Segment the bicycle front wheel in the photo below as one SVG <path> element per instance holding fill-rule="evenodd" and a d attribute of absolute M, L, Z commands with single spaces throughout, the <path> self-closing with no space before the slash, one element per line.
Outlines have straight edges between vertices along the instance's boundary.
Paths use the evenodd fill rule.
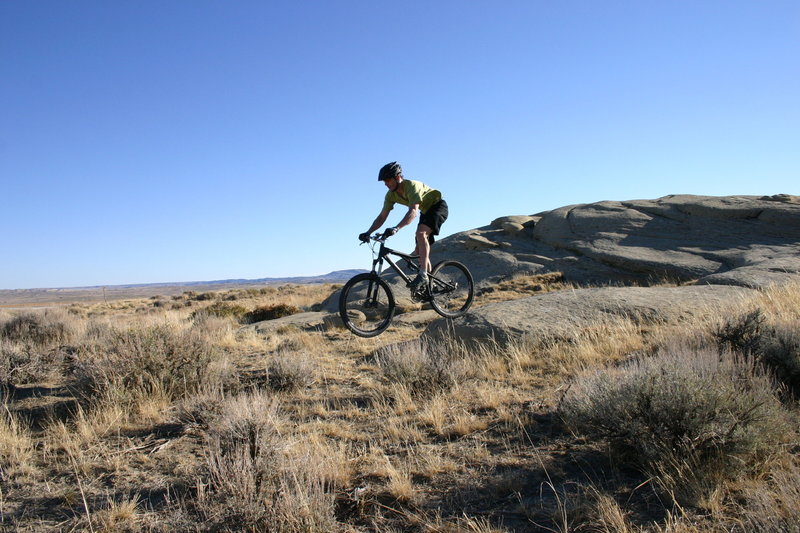
<path fill-rule="evenodd" d="M 355 334 L 362 337 L 374 337 L 387 329 L 393 319 L 395 308 L 394 296 L 388 283 L 373 273 L 364 273 L 356 276 L 349 280 L 342 289 L 339 302 L 339 312 L 344 325 Z"/>
<path fill-rule="evenodd" d="M 431 306 L 441 315 L 448 318 L 454 318 L 462 315 L 467 312 L 471 305 L 474 295 L 474 286 L 472 276 L 467 267 L 456 261 L 445 260 L 439 263 L 434 267 L 430 275 Z"/>

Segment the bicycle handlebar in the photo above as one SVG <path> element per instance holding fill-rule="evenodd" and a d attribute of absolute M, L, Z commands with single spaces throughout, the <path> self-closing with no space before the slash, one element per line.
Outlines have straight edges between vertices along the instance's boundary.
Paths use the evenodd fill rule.
<path fill-rule="evenodd" d="M 382 233 L 378 232 L 373 235 L 369 236 L 369 239 L 376 242 L 384 243 L 389 237 L 384 237 Z M 361 245 L 366 244 L 369 242 L 367 241 L 363 241 L 359 244 Z"/>

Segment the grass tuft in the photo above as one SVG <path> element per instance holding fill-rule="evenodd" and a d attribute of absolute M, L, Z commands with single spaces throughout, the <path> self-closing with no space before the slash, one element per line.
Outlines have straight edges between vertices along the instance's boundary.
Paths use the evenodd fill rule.
<path fill-rule="evenodd" d="M 312 384 L 314 380 L 314 368 L 310 362 L 309 357 L 297 352 L 290 353 L 286 351 L 282 351 L 271 360 L 267 366 L 267 378 L 269 386 L 273 390 L 283 392 L 293 392 L 304 388 Z"/>

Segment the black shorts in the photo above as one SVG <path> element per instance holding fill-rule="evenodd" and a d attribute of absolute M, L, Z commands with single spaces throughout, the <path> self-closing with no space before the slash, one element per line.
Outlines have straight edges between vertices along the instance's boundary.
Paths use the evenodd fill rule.
<path fill-rule="evenodd" d="M 421 215 L 419 224 L 423 224 L 431 228 L 432 232 L 428 240 L 433 244 L 433 236 L 439 234 L 442 225 L 448 217 L 448 207 L 446 202 L 442 199 L 431 207 L 429 210 Z"/>

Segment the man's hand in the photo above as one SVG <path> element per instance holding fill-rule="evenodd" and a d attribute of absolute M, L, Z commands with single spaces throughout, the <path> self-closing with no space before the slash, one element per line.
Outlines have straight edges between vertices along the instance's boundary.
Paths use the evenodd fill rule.
<path fill-rule="evenodd" d="M 383 238 L 385 239 L 390 237 L 394 235 L 399 231 L 399 227 L 390 227 L 385 230 L 383 234 Z"/>
<path fill-rule="evenodd" d="M 366 243 L 369 242 L 370 238 L 368 231 L 363 233 L 359 234 L 358 238 L 362 243 Z"/>

